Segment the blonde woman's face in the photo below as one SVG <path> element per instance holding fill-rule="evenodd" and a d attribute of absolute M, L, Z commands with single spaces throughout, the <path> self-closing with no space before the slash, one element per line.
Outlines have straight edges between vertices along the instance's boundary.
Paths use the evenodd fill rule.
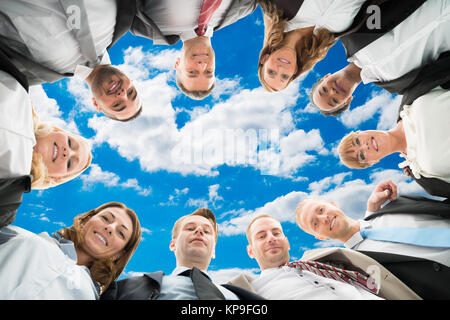
<path fill-rule="evenodd" d="M 263 61 L 264 67 L 263 74 L 265 82 L 272 88 L 278 91 L 282 90 L 287 87 L 289 81 L 294 75 L 298 71 L 297 64 L 297 59 L 296 52 L 289 48 L 280 48 L 269 55 L 267 54 L 263 57 Z"/>
<path fill-rule="evenodd" d="M 43 137 L 36 138 L 36 144 L 34 148 L 34 151 L 40 154 L 47 169 L 50 177 L 56 178 L 69 176 L 80 172 L 88 163 L 90 151 L 90 147 L 87 140 L 79 136 L 68 134 L 66 132 L 52 131 L 51 133 Z"/>

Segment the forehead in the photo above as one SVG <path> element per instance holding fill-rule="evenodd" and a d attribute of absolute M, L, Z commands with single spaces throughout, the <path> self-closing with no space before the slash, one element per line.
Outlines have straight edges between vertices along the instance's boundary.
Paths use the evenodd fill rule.
<path fill-rule="evenodd" d="M 329 100 L 328 94 L 323 91 L 322 87 L 325 80 L 322 80 L 316 87 L 312 96 L 313 102 L 319 109 L 327 111 L 331 111 L 333 109 L 337 107 L 335 106 L 331 106 L 328 104 Z"/>
<path fill-rule="evenodd" d="M 201 225 L 207 225 L 211 227 L 212 229 L 212 223 L 206 218 L 202 216 L 194 215 L 192 216 L 188 216 L 185 218 L 183 220 L 181 224 L 183 226 L 190 224 Z"/>
<path fill-rule="evenodd" d="M 269 217 L 263 217 L 265 218 L 260 218 L 254 221 L 255 222 L 251 225 L 250 230 L 251 234 L 254 235 L 260 232 L 274 229 L 278 229 L 282 230 L 282 227 L 279 221 Z"/>
<path fill-rule="evenodd" d="M 112 216 L 119 222 L 119 223 L 125 225 L 129 230 L 132 226 L 132 220 L 130 216 L 123 208 L 117 207 L 108 207 L 103 209 L 95 216 L 105 215 Z"/>
<path fill-rule="evenodd" d="M 316 211 L 321 205 L 327 205 L 327 203 L 323 201 L 317 200 L 308 200 L 304 205 L 300 215 L 300 219 L 301 223 L 304 227 L 308 225 L 307 223 L 309 217 L 310 218 Z"/>

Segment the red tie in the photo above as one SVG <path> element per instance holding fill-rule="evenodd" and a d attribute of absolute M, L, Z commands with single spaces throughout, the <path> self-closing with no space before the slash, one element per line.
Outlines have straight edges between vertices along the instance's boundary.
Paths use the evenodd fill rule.
<path fill-rule="evenodd" d="M 356 271 L 351 271 L 338 268 L 325 264 L 315 261 L 303 261 L 287 262 L 284 266 L 288 266 L 294 268 L 311 272 L 317 275 L 343 282 L 362 288 L 374 294 L 378 294 L 379 290 L 379 286 L 376 285 L 374 279 L 368 276 L 362 274 Z"/>
<path fill-rule="evenodd" d="M 206 33 L 207 26 L 212 16 L 215 11 L 220 5 L 222 0 L 203 0 L 202 6 L 200 11 L 200 15 L 198 21 L 198 26 L 195 30 L 195 31 L 198 36 L 202 36 Z"/>

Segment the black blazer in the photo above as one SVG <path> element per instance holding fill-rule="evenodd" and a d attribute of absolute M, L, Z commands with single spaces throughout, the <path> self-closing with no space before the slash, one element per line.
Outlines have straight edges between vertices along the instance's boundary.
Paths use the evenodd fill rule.
<path fill-rule="evenodd" d="M 32 177 L 31 175 L 21 176 L 22 177 L 0 179 L 0 228 L 6 226 L 10 224 L 14 221 L 16 213 L 18 208 L 22 202 L 22 194 L 30 192 Z"/>
<path fill-rule="evenodd" d="M 362 6 L 357 15 L 356 15 L 352 24 L 347 30 L 339 33 L 335 33 L 335 37 L 341 41 L 345 49 L 347 58 L 352 56 L 361 49 L 368 45 L 393 29 L 412 14 L 415 10 L 421 6 L 427 0 L 367 0 Z M 380 29 L 375 28 L 371 29 L 367 26 L 366 22 L 372 14 L 367 12 L 368 7 L 375 4 L 380 10 Z"/>
<path fill-rule="evenodd" d="M 359 251 L 372 258 L 381 264 L 420 296 L 424 299 L 450 299 L 450 268 L 437 262 L 421 258 L 381 252 L 367 251 Z M 407 196 L 401 196 L 396 200 L 391 202 L 381 209 L 363 219 L 367 221 L 384 214 L 406 213 L 411 214 L 429 214 L 446 219 L 450 219 L 450 203 L 421 197 Z"/>
<path fill-rule="evenodd" d="M 100 297 L 101 300 L 154 300 L 159 296 L 161 287 L 162 279 L 165 274 L 161 271 L 151 273 L 147 273 L 142 276 L 133 277 L 113 282 L 104 293 Z M 227 284 L 223 284 L 222 286 L 228 289 L 238 296 L 240 300 L 266 300 L 258 295 L 233 285 Z"/>

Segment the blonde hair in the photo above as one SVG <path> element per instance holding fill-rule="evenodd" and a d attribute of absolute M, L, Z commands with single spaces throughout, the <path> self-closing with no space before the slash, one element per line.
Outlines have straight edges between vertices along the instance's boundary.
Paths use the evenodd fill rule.
<path fill-rule="evenodd" d="M 198 209 L 192 213 L 181 217 L 176 221 L 172 229 L 172 240 L 175 240 L 178 236 L 180 229 L 182 221 L 186 218 L 190 216 L 201 216 L 209 220 L 211 223 L 213 227 L 215 234 L 215 241 L 217 244 L 218 234 L 218 227 L 214 213 L 210 210 L 206 208 L 200 208 Z"/>
<path fill-rule="evenodd" d="M 303 226 L 302 228 L 302 223 L 300 221 L 300 216 L 303 210 L 303 208 L 306 203 L 307 200 L 308 202 L 308 199 L 306 199 L 299 203 L 300 204 L 296 207 L 295 212 L 295 216 L 296 222 L 300 229 L 304 230 Z"/>
<path fill-rule="evenodd" d="M 284 32 L 287 20 L 286 18 L 282 18 L 283 12 L 272 3 L 266 0 L 258 0 L 264 14 L 265 28 L 263 47 L 260 53 L 258 64 L 258 74 L 261 84 L 267 91 L 272 92 L 278 91 L 267 84 L 264 79 L 264 65 L 261 61 L 266 54 L 270 54 L 282 47 L 283 42 L 285 38 L 286 33 Z M 329 50 L 335 43 L 335 37 L 333 33 L 324 28 L 301 37 L 297 42 L 296 48 L 297 56 L 297 71 L 288 81 L 286 87 L 303 73 L 313 68 L 315 64 L 324 58 Z"/>
<path fill-rule="evenodd" d="M 360 132 L 358 131 L 354 132 L 351 132 L 344 137 L 340 142 L 337 149 L 340 159 L 344 165 L 349 168 L 356 169 L 363 169 L 373 165 L 373 163 L 363 162 L 359 162 L 355 154 L 355 147 L 353 143 L 355 136 Z"/>
<path fill-rule="evenodd" d="M 62 177 L 55 178 L 50 176 L 48 172 L 47 168 L 44 163 L 43 158 L 39 153 L 33 152 L 31 168 L 30 174 L 33 176 L 33 180 L 31 186 L 32 189 L 45 189 L 53 187 L 66 182 L 73 179 L 79 175 L 90 166 L 92 159 L 92 154 L 90 151 L 89 153 L 87 162 L 83 168 L 79 172 L 75 172 L 69 175 Z M 40 137 L 44 137 L 55 131 L 63 132 L 67 134 L 72 136 L 74 135 L 64 130 L 59 128 L 40 121 L 37 115 L 33 109 L 33 119 L 34 133 L 36 138 Z M 81 138 L 85 140 L 83 137 L 79 136 Z"/>
<path fill-rule="evenodd" d="M 128 208 L 123 204 L 119 202 L 110 202 L 100 206 L 97 208 L 78 215 L 74 218 L 72 226 L 58 230 L 54 233 L 65 239 L 72 241 L 77 249 L 79 247 L 83 244 L 83 227 L 87 221 L 100 212 L 109 207 L 118 207 L 123 209 L 128 214 L 132 221 L 133 229 L 130 239 L 122 250 L 123 254 L 119 256 L 102 258 L 95 261 L 89 267 L 92 279 L 100 285 L 102 294 L 113 281 L 117 280 L 135 251 L 141 239 L 141 230 L 139 221 L 137 215 L 133 210 Z"/>

